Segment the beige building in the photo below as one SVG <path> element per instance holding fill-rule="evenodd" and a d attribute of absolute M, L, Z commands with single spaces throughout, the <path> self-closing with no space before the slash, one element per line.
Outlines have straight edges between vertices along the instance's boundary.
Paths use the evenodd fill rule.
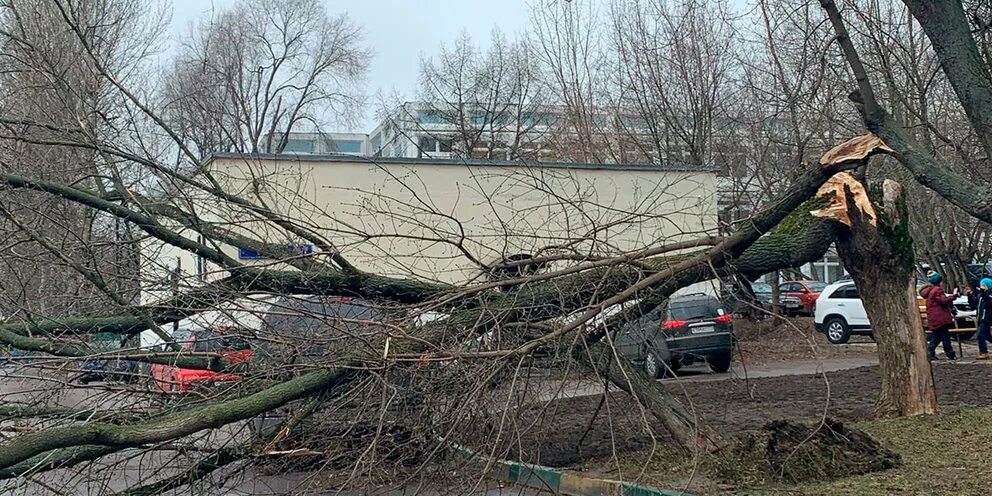
<path fill-rule="evenodd" d="M 232 194 L 263 204 L 296 221 L 335 246 L 351 262 L 362 269 L 391 276 L 409 276 L 455 283 L 485 278 L 483 267 L 516 255 L 549 255 L 559 253 L 606 256 L 696 237 L 717 231 L 716 171 L 700 167 L 611 164 L 543 163 L 528 166 L 517 162 L 361 157 L 334 155 L 255 155 L 217 154 L 204 165 Z M 142 248 L 148 266 L 143 302 L 148 303 L 167 296 L 174 288 L 194 285 L 223 275 L 223 270 L 172 247 L 150 242 Z M 193 207 L 200 217 L 257 239 L 294 245 L 302 252 L 322 256 L 312 244 L 233 206 L 195 196 L 176 198 L 175 203 Z M 244 250 L 225 245 L 222 250 L 244 263 L 263 264 L 276 263 Z"/>

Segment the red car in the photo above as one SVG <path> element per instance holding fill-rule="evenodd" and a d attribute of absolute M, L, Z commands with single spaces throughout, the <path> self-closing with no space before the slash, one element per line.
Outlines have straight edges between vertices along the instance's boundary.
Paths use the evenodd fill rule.
<path fill-rule="evenodd" d="M 243 337 L 244 333 L 236 329 L 226 328 L 219 328 L 214 330 L 196 331 L 175 338 L 182 341 L 182 349 L 193 352 L 218 353 L 233 363 L 244 362 L 251 358 L 253 351 L 248 341 Z M 161 364 L 152 364 L 149 369 L 158 389 L 164 392 L 174 393 L 187 392 L 196 387 L 221 382 L 237 381 L 242 378 L 235 374 L 184 368 Z"/>
<path fill-rule="evenodd" d="M 788 281 L 780 284 L 779 288 L 781 296 L 791 296 L 799 299 L 802 305 L 802 312 L 807 313 L 812 315 L 815 311 L 816 301 L 822 291 L 826 288 L 826 284 L 818 281 L 806 280 L 801 281 Z"/>

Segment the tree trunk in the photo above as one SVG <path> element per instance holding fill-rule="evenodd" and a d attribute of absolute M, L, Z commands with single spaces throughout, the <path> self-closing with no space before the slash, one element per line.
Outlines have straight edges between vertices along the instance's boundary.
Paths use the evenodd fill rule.
<path fill-rule="evenodd" d="M 894 181 L 886 180 L 883 187 L 883 202 L 877 214 L 868 202 L 864 186 L 848 174 L 837 174 L 840 185 L 838 202 L 845 204 L 850 224 L 849 229 L 842 229 L 838 235 L 837 250 L 860 291 L 876 339 L 882 378 L 882 392 L 875 409 L 876 416 L 909 416 L 936 413 L 938 409 L 930 364 L 926 356 L 925 334 L 919 314 L 916 297 L 912 240 L 909 233 L 907 209 L 901 186 Z M 868 208 L 860 207 L 856 199 L 860 194 Z"/>
<path fill-rule="evenodd" d="M 721 439 L 716 432 L 702 425 L 698 418 L 687 410 L 680 402 L 667 392 L 662 383 L 647 375 L 641 367 L 635 366 L 625 358 L 616 356 L 614 349 L 602 341 L 589 345 L 587 356 L 585 350 L 580 350 L 573 355 L 597 373 L 619 388 L 635 397 L 664 427 L 672 436 L 680 447 L 691 453 L 710 452 L 719 448 Z"/>
<path fill-rule="evenodd" d="M 780 286 L 781 279 L 780 275 L 780 271 L 777 270 L 772 272 L 771 287 L 771 309 L 774 315 L 773 318 L 773 323 L 776 325 L 780 323 L 781 307 L 781 303 L 780 299 L 781 295 Z"/>

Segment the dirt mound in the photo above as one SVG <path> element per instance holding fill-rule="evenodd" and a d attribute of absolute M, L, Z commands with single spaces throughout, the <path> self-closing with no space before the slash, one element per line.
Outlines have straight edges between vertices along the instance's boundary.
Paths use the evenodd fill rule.
<path fill-rule="evenodd" d="M 784 482 L 793 483 L 815 480 L 820 481 L 885 470 L 898 466 L 901 462 L 900 455 L 882 447 L 878 442 L 861 430 L 849 427 L 838 421 L 828 418 L 823 423 L 810 426 L 785 420 L 771 422 L 765 427 L 770 433 L 766 450 L 770 475 Z"/>

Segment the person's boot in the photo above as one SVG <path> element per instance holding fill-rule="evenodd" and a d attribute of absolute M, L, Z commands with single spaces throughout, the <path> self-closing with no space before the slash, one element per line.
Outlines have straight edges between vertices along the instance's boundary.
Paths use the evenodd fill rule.
<path fill-rule="evenodd" d="M 990 358 L 989 353 L 985 352 L 986 353 L 981 353 L 975 358 L 978 360 L 989 360 Z"/>
<path fill-rule="evenodd" d="M 946 358 L 950 361 L 957 361 L 958 359 L 956 355 L 950 355 Z"/>

